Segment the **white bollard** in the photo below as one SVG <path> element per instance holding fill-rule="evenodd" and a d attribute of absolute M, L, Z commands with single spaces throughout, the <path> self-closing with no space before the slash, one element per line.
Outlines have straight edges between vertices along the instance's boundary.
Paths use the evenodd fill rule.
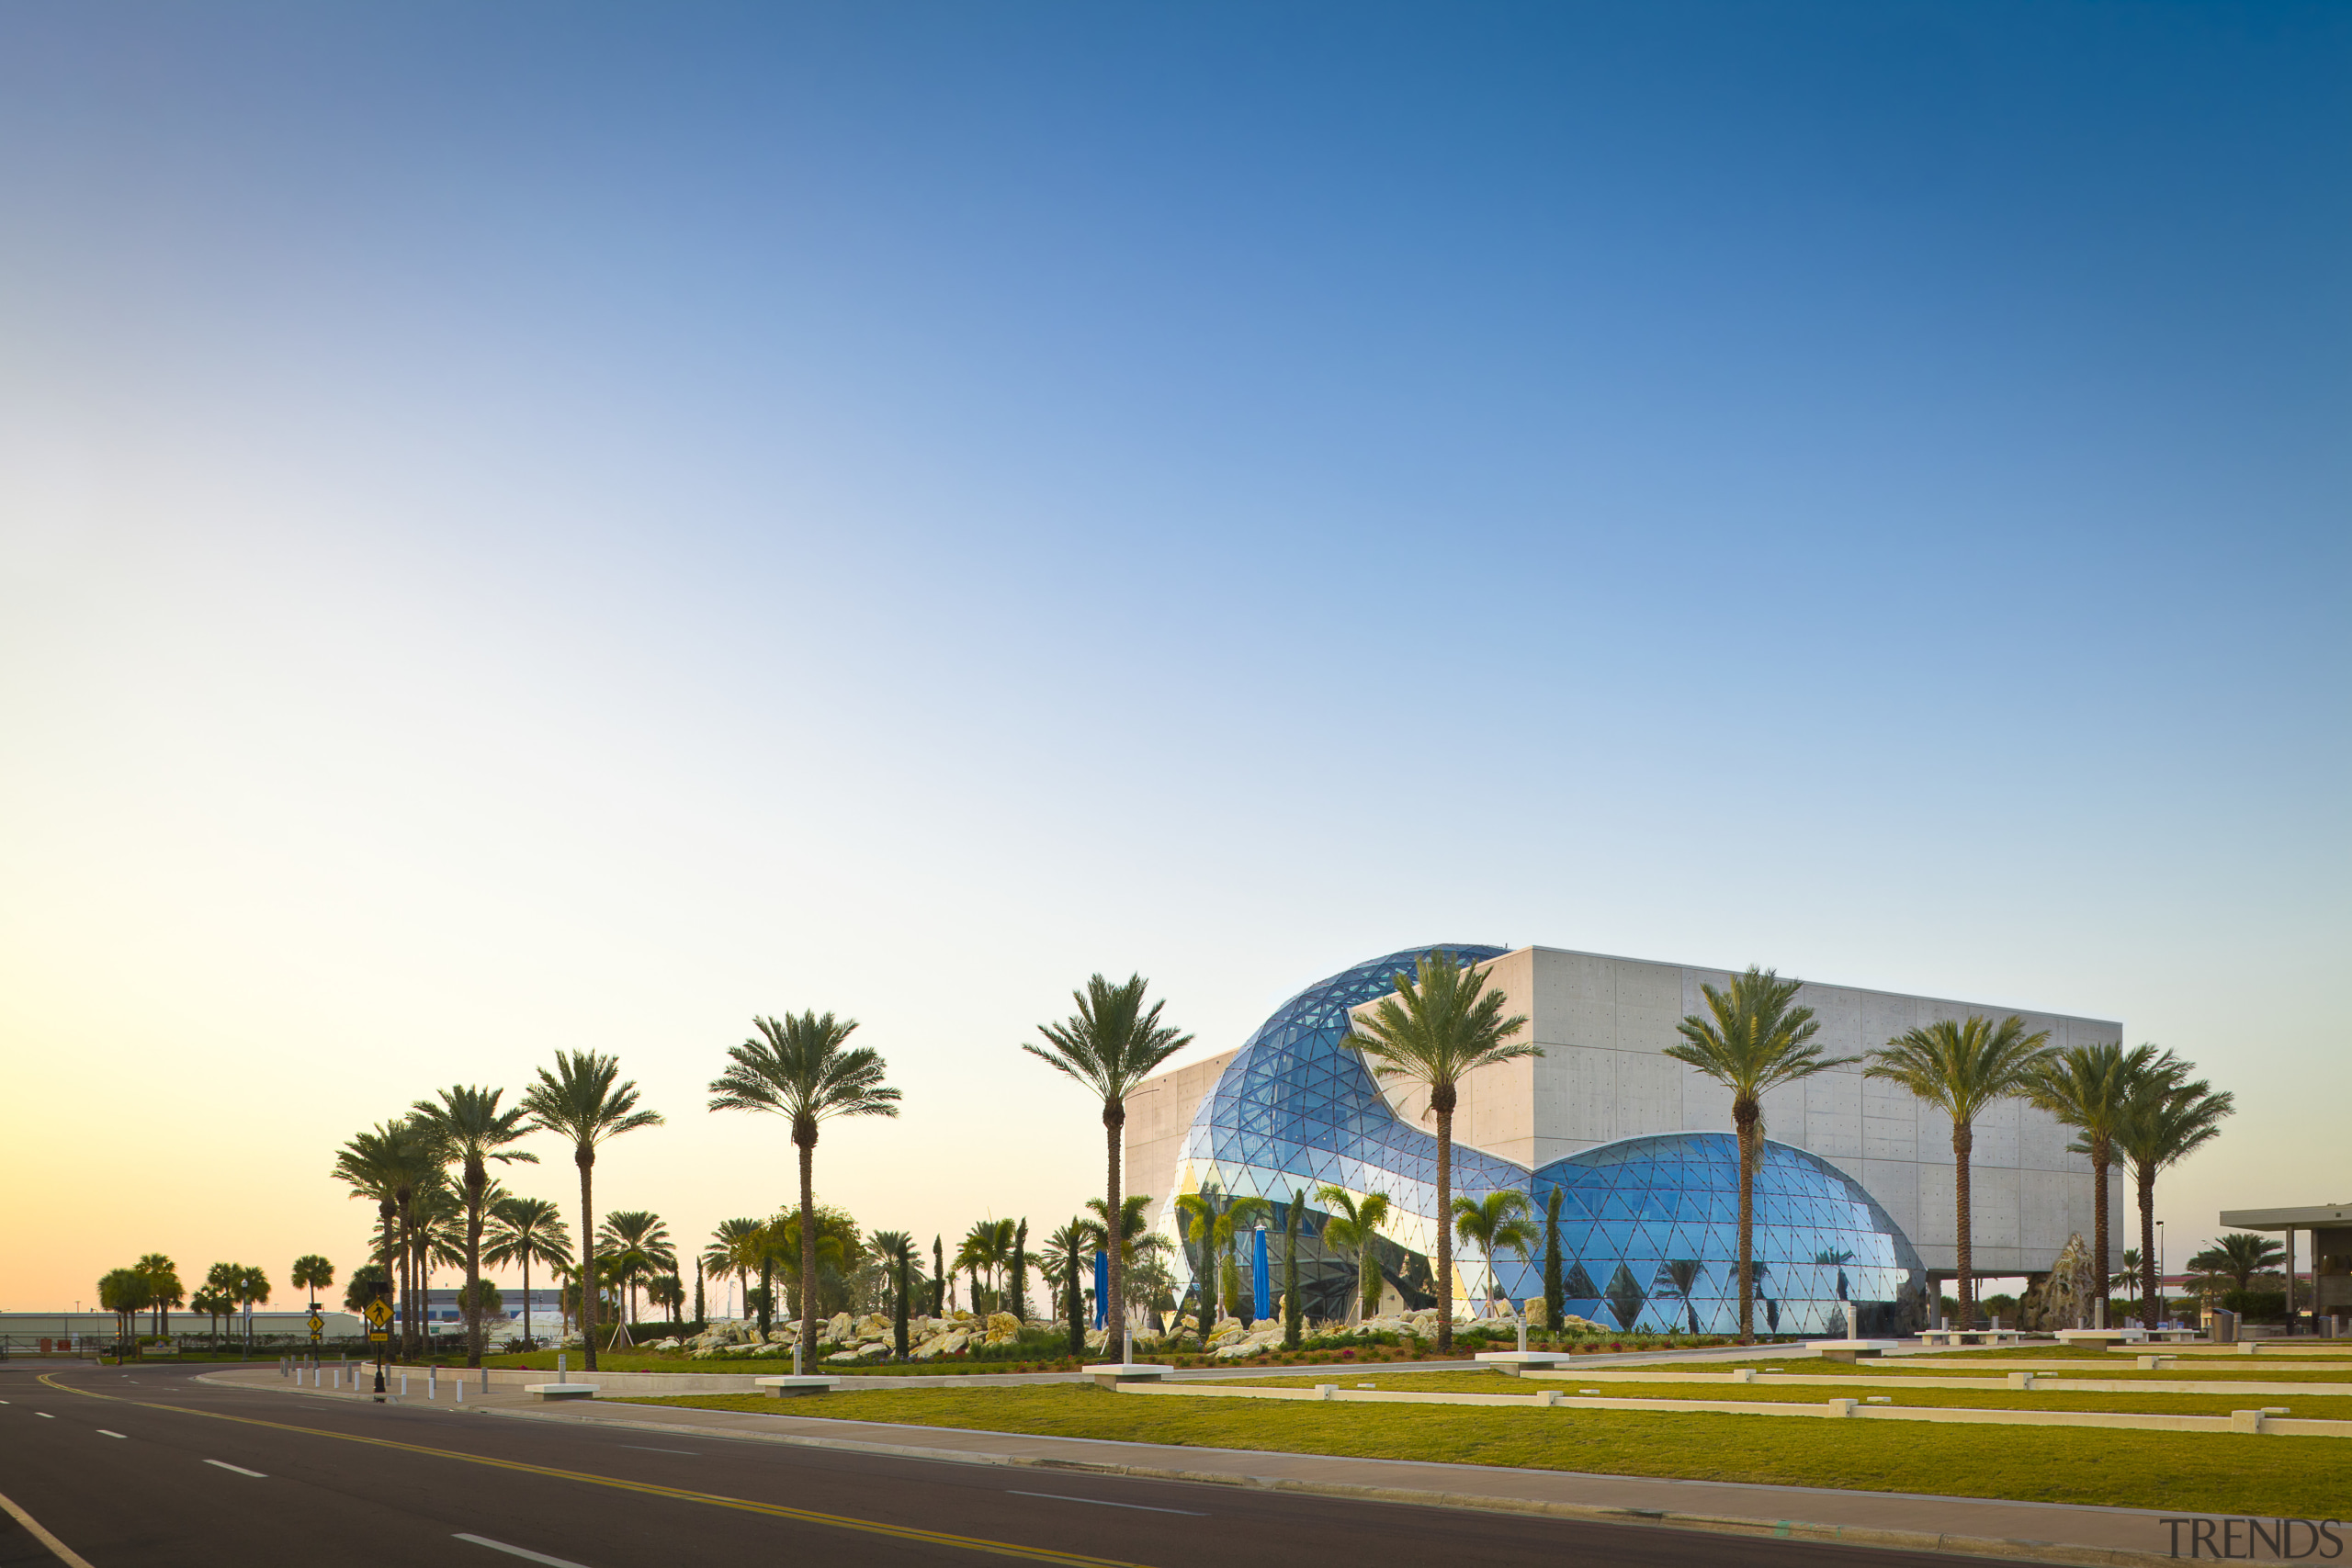
<path fill-rule="evenodd" d="M 428 1368 L 428 1400 L 437 1399 L 437 1363 Z"/>
<path fill-rule="evenodd" d="M 456 1391 L 456 1402 L 460 1404 L 464 1404 L 465 1387 L 462 1378 L 457 1381 Z"/>
<path fill-rule="evenodd" d="M 486 1395 L 490 1391 L 490 1370 L 485 1366 L 480 1369 L 480 1380 L 479 1392 Z"/>
<path fill-rule="evenodd" d="M 404 1370 L 400 1378 L 400 1396 L 404 1399 L 408 1396 L 408 1374 Z"/>
<path fill-rule="evenodd" d="M 558 1357 L 557 1378 L 558 1382 L 568 1381 L 566 1376 L 568 1360 L 568 1357 L 565 1353 L 560 1352 Z"/>

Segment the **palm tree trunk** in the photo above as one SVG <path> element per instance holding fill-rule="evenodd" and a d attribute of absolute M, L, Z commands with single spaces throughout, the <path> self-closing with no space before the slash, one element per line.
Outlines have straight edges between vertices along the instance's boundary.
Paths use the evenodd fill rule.
<path fill-rule="evenodd" d="M 593 1150 L 583 1145 L 574 1153 L 580 1179 L 582 1222 L 581 1236 L 580 1318 L 582 1323 L 585 1370 L 592 1372 L 597 1370 L 594 1331 L 596 1285 L 594 1255 L 594 1233 L 593 1197 Z"/>
<path fill-rule="evenodd" d="M 1123 1211 L 1121 1156 L 1125 1115 L 1123 1100 L 1106 1100 L 1102 1117 L 1106 1132 L 1107 1156 L 1107 1204 L 1105 1230 L 1108 1248 L 1107 1299 L 1103 1304 L 1106 1359 L 1124 1359 L 1124 1349 L 1114 1351 L 1119 1342 L 1123 1320 L 1124 1282 L 1122 1224 Z"/>
<path fill-rule="evenodd" d="M 1959 1326 L 1964 1329 L 1975 1326 L 1973 1303 L 1972 1232 L 1971 1225 L 1971 1155 L 1973 1151 L 1973 1126 L 1965 1122 L 1954 1122 L 1951 1143 L 1955 1162 L 1956 1245 L 1957 1290 L 1960 1316 Z"/>
<path fill-rule="evenodd" d="M 1754 1344 L 1754 1272 L 1753 1268 L 1755 1144 L 1760 1109 L 1753 1100 L 1744 1098 L 1735 1102 L 1734 1116 L 1739 1157 L 1737 1213 L 1739 1332 L 1741 1344 Z"/>
<path fill-rule="evenodd" d="M 1436 1212 L 1437 1236 L 1436 1243 L 1438 1285 L 1440 1304 L 1437 1329 L 1437 1349 L 1442 1356 L 1452 1348 L 1453 1302 L 1451 1200 L 1452 1127 L 1454 1106 L 1451 1087 L 1431 1097 L 1439 1101 L 1437 1109 L 1438 1136 Z"/>
<path fill-rule="evenodd" d="M 2107 1327 L 2106 1315 L 2109 1277 L 2109 1164 L 2112 1153 L 2110 1140 L 2102 1134 L 2090 1139 L 2094 1167 L 2096 1281 L 2096 1312 L 2088 1326 Z"/>
<path fill-rule="evenodd" d="M 2140 1211 L 2142 1240 L 2142 1312 L 2144 1327 L 2154 1330 L 2160 1322 L 2160 1299 L 2162 1285 L 2158 1271 L 2153 1211 L 2155 1171 L 2153 1167 L 2143 1168 L 2135 1166 L 2133 1172 Z"/>
<path fill-rule="evenodd" d="M 467 1327 L 469 1369 L 481 1366 L 484 1337 L 478 1298 L 480 1276 L 480 1245 L 482 1224 L 482 1200 L 487 1183 L 487 1171 L 469 1160 L 465 1174 L 467 1191 L 467 1221 L 465 1289 L 463 1314 Z"/>
<path fill-rule="evenodd" d="M 531 1260 L 530 1247 L 526 1242 L 521 1258 L 523 1277 L 523 1345 L 526 1350 L 532 1348 L 531 1326 L 530 1264 Z"/>
<path fill-rule="evenodd" d="M 797 1134 L 794 1142 L 797 1145 L 800 1190 L 801 1314 L 801 1340 L 807 1365 L 813 1370 L 816 1357 L 816 1245 L 813 1190 L 813 1163 L 814 1128 L 805 1143 Z"/>

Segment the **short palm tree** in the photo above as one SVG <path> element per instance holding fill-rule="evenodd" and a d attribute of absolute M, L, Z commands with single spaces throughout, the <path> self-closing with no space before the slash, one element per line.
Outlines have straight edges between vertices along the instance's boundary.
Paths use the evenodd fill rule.
<path fill-rule="evenodd" d="M 1201 1283 L 1204 1300 L 1214 1300 L 1227 1314 L 1238 1316 L 1240 1270 L 1236 1250 L 1240 1237 L 1272 1214 L 1273 1205 L 1266 1199 L 1253 1195 L 1227 1197 L 1212 1188 L 1177 1199 L 1178 1213 L 1192 1222 L 1192 1233 L 1200 1242 L 1205 1268 Z"/>
<path fill-rule="evenodd" d="M 1124 1303 L 1125 1249 L 1124 1240 L 1125 1204 L 1122 1194 L 1122 1153 L 1126 1096 L 1148 1075 L 1193 1038 L 1159 1021 L 1164 1001 L 1144 1006 L 1148 983 L 1137 974 L 1115 987 L 1097 972 L 1083 990 L 1071 993 L 1079 1010 L 1062 1023 L 1038 1025 L 1046 1045 L 1023 1043 L 1023 1047 L 1099 1097 L 1107 1146 L 1107 1179 L 1104 1215 L 1110 1223 L 1107 1242 L 1110 1303 Z M 1106 1314 L 1106 1348 L 1119 1326 Z"/>
<path fill-rule="evenodd" d="M 1040 1257 L 1041 1268 L 1048 1279 L 1054 1280 L 1057 1303 L 1069 1326 L 1069 1354 L 1074 1358 L 1084 1355 L 1084 1307 L 1080 1276 L 1087 1253 L 1098 1245 L 1095 1238 L 1100 1229 L 1083 1218 L 1075 1218 L 1051 1234 Z"/>
<path fill-rule="evenodd" d="M 674 1274 L 678 1265 L 677 1254 L 664 1223 L 656 1213 L 646 1211 L 617 1211 L 607 1214 L 597 1238 L 599 1254 L 605 1258 L 616 1282 L 622 1286 L 628 1322 L 637 1321 L 636 1292 L 640 1284 L 665 1273 Z"/>
<path fill-rule="evenodd" d="M 682 1321 L 681 1312 L 685 1297 L 685 1286 L 676 1273 L 663 1273 L 652 1276 L 645 1283 L 646 1299 L 656 1306 L 666 1310 L 668 1315 L 663 1321 L 674 1324 Z"/>
<path fill-rule="evenodd" d="M 768 1246 L 760 1220 L 744 1217 L 723 1221 L 715 1230 L 702 1255 L 702 1266 L 713 1279 L 735 1279 L 748 1291 L 763 1266 L 763 1256 Z"/>
<path fill-rule="evenodd" d="M 2122 1269 L 2120 1272 L 2111 1277 L 2108 1282 L 2110 1288 L 2120 1287 L 2124 1292 L 2127 1301 L 2137 1301 L 2141 1279 L 2141 1251 L 2136 1247 L 2128 1247 L 2123 1250 L 2121 1258 Z"/>
<path fill-rule="evenodd" d="M 1377 1002 L 1353 1022 L 1344 1043 L 1357 1048 L 1377 1076 L 1411 1082 L 1424 1089 L 1436 1121 L 1436 1271 L 1439 1293 L 1438 1349 L 1442 1353 L 1451 1348 L 1453 1309 L 1452 1192 L 1453 1123 L 1462 1080 L 1479 1068 L 1544 1054 L 1539 1046 L 1515 1038 L 1528 1022 L 1524 1015 L 1503 1016 L 1507 999 L 1501 992 L 1486 990 L 1486 972 L 1440 950 L 1419 958 L 1415 976 L 1396 975 L 1395 994 Z"/>
<path fill-rule="evenodd" d="M 2188 1064 L 2167 1057 L 2165 1072 L 2153 1072 L 2128 1100 L 2114 1139 L 2132 1176 L 2141 1218 L 2142 1313 L 2144 1325 L 2153 1329 L 2160 1325 L 2163 1299 L 2154 1230 L 2154 1185 L 2158 1175 L 2219 1135 L 2221 1122 L 2234 1112 L 2233 1095 L 2213 1090 L 2206 1080 L 2187 1081 Z"/>
<path fill-rule="evenodd" d="M 953 1264 L 956 1269 L 965 1272 L 971 1282 L 973 1311 L 983 1317 L 990 1311 L 1002 1310 L 996 1281 L 1009 1262 L 1015 1227 L 1012 1219 L 975 1221 L 963 1240 Z"/>
<path fill-rule="evenodd" d="M 1327 1183 L 1317 1189 L 1317 1198 L 1331 1211 L 1322 1231 L 1322 1243 L 1329 1249 L 1355 1258 L 1358 1286 L 1351 1295 L 1349 1321 L 1355 1322 L 1376 1316 L 1381 1294 L 1381 1276 L 1375 1246 L 1392 1211 L 1389 1198 L 1382 1193 L 1371 1193 L 1359 1200 L 1343 1187 Z"/>
<path fill-rule="evenodd" d="M 1488 1303 L 1501 1292 L 1494 1258 L 1505 1247 L 1516 1251 L 1525 1262 L 1540 1235 L 1530 1216 L 1532 1208 L 1526 1194 L 1510 1189 L 1488 1192 L 1481 1201 L 1459 1196 L 1453 1201 L 1453 1227 L 1456 1237 L 1479 1247 L 1487 1262 L 1489 1280 Z"/>
<path fill-rule="evenodd" d="M 468 1367 L 481 1366 L 485 1336 L 479 1308 L 482 1232 L 490 1206 L 490 1161 L 537 1163 L 537 1155 L 507 1147 L 526 1135 L 526 1111 L 519 1106 L 501 1111 L 503 1089 L 455 1085 L 438 1091 L 438 1100 L 420 1100 L 412 1107 L 412 1122 L 435 1144 L 444 1162 L 458 1168 L 464 1212 L 463 1264 L 466 1280 L 459 1300 L 465 1303 Z"/>
<path fill-rule="evenodd" d="M 1742 1343 L 1754 1342 L 1755 1282 L 1753 1187 L 1764 1136 L 1761 1100 L 1773 1089 L 1859 1059 L 1824 1058 L 1814 1038 L 1819 1027 L 1811 1009 L 1793 1005 L 1803 982 L 1781 979 L 1774 971 L 1751 967 L 1722 990 L 1704 983 L 1701 988 L 1711 1016 L 1687 1015 L 1677 1027 L 1682 1041 L 1663 1052 L 1724 1084 L 1733 1094 L 1732 1112 L 1739 1156 L 1737 1222 L 1739 1327 Z"/>
<path fill-rule="evenodd" d="M 2229 1278 L 2239 1292 L 2246 1291 L 2255 1274 L 2282 1267 L 2285 1253 L 2280 1244 L 2259 1233 L 2234 1232 L 2222 1234 L 2211 1246 L 2188 1259 L 2187 1269 Z"/>
<path fill-rule="evenodd" d="M 176 1273 L 175 1262 L 167 1256 L 157 1253 L 142 1256 L 134 1266 L 149 1281 L 149 1310 L 154 1314 L 153 1332 L 160 1337 L 168 1337 L 170 1308 L 185 1303 L 187 1292 Z"/>
<path fill-rule="evenodd" d="M 546 1266 L 560 1262 L 570 1251 L 570 1237 L 557 1203 L 539 1198 L 510 1197 L 493 1205 L 482 1258 L 495 1268 L 520 1267 L 523 1278 L 523 1334 L 526 1348 L 532 1339 L 530 1271 L 534 1262 Z"/>
<path fill-rule="evenodd" d="M 2089 1156 L 2094 1178 L 2094 1251 L 2097 1270 L 2103 1276 L 2112 1256 L 2109 1217 L 2109 1168 L 2117 1162 L 2113 1139 L 2125 1104 L 2135 1084 L 2155 1068 L 2160 1059 L 2156 1046 L 2145 1043 L 2126 1053 L 2117 1042 L 2071 1046 L 2050 1056 L 2031 1085 L 2029 1100 L 2081 1134 L 2081 1151 Z M 2105 1290 L 2101 1290 L 2093 1327 L 2106 1327 Z"/>
<path fill-rule="evenodd" d="M 798 1156 L 801 1337 L 804 1353 L 813 1364 L 817 1345 L 817 1226 L 813 1181 L 813 1154 L 821 1122 L 838 1117 L 898 1116 L 901 1091 L 884 1083 L 886 1063 L 872 1048 L 845 1045 L 858 1022 L 808 1011 L 782 1019 L 754 1018 L 756 1034 L 729 1051 L 730 1066 L 709 1087 L 709 1110 L 764 1111 L 786 1118 Z"/>
<path fill-rule="evenodd" d="M 112 1269 L 101 1278 L 96 1286 L 99 1305 L 116 1315 L 119 1358 L 126 1347 L 130 1354 L 136 1355 L 138 1337 L 135 1328 L 137 1314 L 151 1305 L 151 1280 L 136 1267 Z"/>
<path fill-rule="evenodd" d="M 599 1148 L 614 1137 L 663 1122 L 660 1113 L 639 1108 L 640 1091 L 633 1080 L 619 1080 L 617 1058 L 592 1051 L 557 1051 L 554 1070 L 543 1066 L 521 1100 L 533 1130 L 552 1133 L 571 1142 L 580 1183 L 582 1224 L 577 1277 L 582 1281 L 581 1319 L 586 1370 L 596 1371 L 595 1329 L 597 1279 L 592 1256 L 596 1234 L 592 1175 Z"/>
<path fill-rule="evenodd" d="M 1955 1163 L 1956 1288 L 1961 1326 L 1974 1325 L 1971 1163 L 1973 1122 L 1998 1100 L 2029 1096 L 2042 1080 L 2051 1061 L 2047 1031 L 2029 1032 L 2021 1018 L 2013 1014 L 1997 1024 L 1978 1014 L 1961 1021 L 1942 1021 L 1909 1031 L 1871 1053 L 1864 1076 L 1898 1084 L 1947 1114 L 1951 1123 L 1951 1146 Z"/>

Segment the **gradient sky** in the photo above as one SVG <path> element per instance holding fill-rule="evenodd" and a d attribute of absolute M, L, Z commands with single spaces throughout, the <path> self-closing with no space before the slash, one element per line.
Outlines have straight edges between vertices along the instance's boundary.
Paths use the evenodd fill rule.
<path fill-rule="evenodd" d="M 684 1239 L 792 1195 L 785 1124 L 702 1111 L 706 1085 L 756 1012 L 851 1013 L 907 1093 L 904 1118 L 826 1133 L 818 1185 L 867 1224 L 955 1235 L 985 1212 L 1058 1224 L 1101 1180 L 1095 1111 L 1015 1045 L 1092 970 L 1145 972 L 1203 1052 L 1229 1047 L 1297 987 L 1365 956 L 1426 940 L 1537 942 L 2103 1016 L 2192 1057 L 2242 1105 L 2224 1139 L 2163 1186 L 2176 1265 L 2222 1207 L 2345 1199 L 2348 504 L 2352 461 L 2352 13 L 2338 6 L 1997 5 L 145 6 L 17 2 L 0 13 L 0 1308 L 62 1307 L 132 1257 L 356 1262 L 367 1216 L 326 1176 L 337 1143 L 442 1083 L 518 1084 L 558 1046 L 615 1050 L 671 1123 L 613 1146 L 601 1206 L 656 1208 Z M 571 1201 L 560 1163 L 515 1184 Z"/>

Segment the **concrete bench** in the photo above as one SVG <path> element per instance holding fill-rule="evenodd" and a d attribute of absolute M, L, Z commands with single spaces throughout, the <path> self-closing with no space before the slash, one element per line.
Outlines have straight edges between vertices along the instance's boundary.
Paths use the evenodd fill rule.
<path fill-rule="evenodd" d="M 551 1401 L 595 1398 L 598 1385 L 586 1383 L 549 1382 L 525 1385 L 524 1393 L 544 1401 Z"/>
<path fill-rule="evenodd" d="M 1123 1362 L 1090 1364 L 1082 1369 L 1100 1387 L 1112 1388 L 1125 1382 L 1154 1382 L 1163 1381 L 1175 1370 L 1170 1365 Z"/>
<path fill-rule="evenodd" d="M 1806 1348 L 1816 1352 L 1825 1359 L 1851 1363 L 1861 1359 L 1875 1359 L 1899 1348 L 1898 1342 L 1892 1339 L 1860 1338 L 1830 1338 L 1807 1341 Z"/>
<path fill-rule="evenodd" d="M 2135 1325 L 2120 1327 L 2064 1329 L 2056 1331 L 2055 1337 L 2067 1345 L 2096 1345 L 2135 1344 L 2143 1343 L 2148 1337 L 2147 1331 Z"/>
<path fill-rule="evenodd" d="M 1510 1375 L 1517 1376 L 1527 1371 L 1551 1370 L 1573 1359 L 1569 1353 L 1512 1350 L 1509 1351 L 1476 1353 L 1475 1359 Z"/>
<path fill-rule="evenodd" d="M 2012 1328 L 1990 1329 L 1923 1329 L 1919 1336 L 1924 1342 L 1947 1344 L 1955 1348 L 1963 1343 L 1978 1342 L 1995 1345 L 2012 1344 L 2021 1341 L 2024 1331 Z"/>
<path fill-rule="evenodd" d="M 755 1385 L 775 1397 L 792 1397 L 821 1394 L 838 1388 L 840 1378 L 813 1375 L 786 1375 L 761 1377 L 754 1380 Z"/>

